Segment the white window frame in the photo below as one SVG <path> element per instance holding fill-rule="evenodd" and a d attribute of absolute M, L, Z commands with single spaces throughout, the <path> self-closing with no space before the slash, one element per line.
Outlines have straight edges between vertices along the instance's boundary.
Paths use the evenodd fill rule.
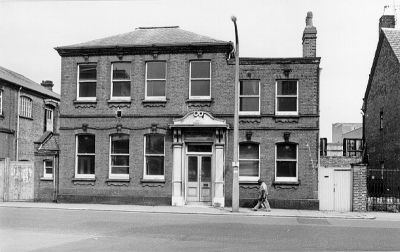
<path fill-rule="evenodd" d="M 296 177 L 278 177 L 277 174 L 277 162 L 280 161 L 287 161 L 294 162 L 294 160 L 292 159 L 277 159 L 277 148 L 278 144 L 283 144 L 281 143 L 276 143 L 275 146 L 275 181 L 278 182 L 298 182 L 298 175 L 299 177 L 298 170 L 298 144 L 294 143 L 289 143 L 296 146 Z"/>
<path fill-rule="evenodd" d="M 53 132 L 54 130 L 54 110 L 50 108 L 46 107 L 45 110 L 45 117 L 46 131 L 49 131 Z M 48 125 L 47 123 L 48 119 L 48 115 L 51 115 L 51 120 L 52 122 L 51 127 L 52 127 L 50 131 Z"/>
<path fill-rule="evenodd" d="M 112 156 L 128 156 L 129 159 L 130 153 L 125 154 L 125 153 L 112 154 L 111 152 L 112 150 L 111 145 L 112 147 L 112 136 L 115 135 L 119 135 L 117 134 L 113 134 L 109 136 L 109 178 L 112 179 L 129 179 L 130 167 L 130 163 L 128 166 L 128 174 L 113 174 L 112 171 Z M 123 134 L 121 135 L 127 135 L 129 138 L 129 135 L 127 134 Z M 130 137 L 129 139 L 129 146 L 130 144 Z M 125 166 L 119 166 L 122 167 L 127 167 Z"/>
<path fill-rule="evenodd" d="M 146 154 L 146 137 L 151 135 L 153 134 L 148 134 L 144 135 L 144 145 L 143 143 L 144 149 L 143 151 L 144 155 L 144 169 L 143 174 L 144 174 L 143 178 L 145 179 L 152 180 L 163 180 L 165 179 L 165 135 L 160 134 L 156 134 L 154 135 L 159 135 L 163 137 L 164 146 L 163 150 L 163 154 Z M 164 175 L 150 175 L 146 174 L 146 168 L 147 160 L 147 156 L 161 156 L 164 158 L 163 167 L 163 173 Z"/>
<path fill-rule="evenodd" d="M 192 60 L 194 61 L 190 61 L 190 66 L 189 77 L 190 81 L 189 86 L 189 99 L 211 99 L 211 84 L 212 86 L 211 77 L 212 74 L 211 69 L 211 60 Z M 195 62 L 208 62 L 210 67 L 210 74 L 209 78 L 193 78 L 191 77 L 192 67 L 192 63 Z M 191 93 L 192 80 L 208 80 L 210 84 L 209 85 L 209 96 L 192 96 Z"/>
<path fill-rule="evenodd" d="M 238 152 L 239 156 L 239 182 L 254 182 L 259 180 L 260 178 L 260 143 L 252 142 L 248 143 L 244 142 L 240 143 L 239 144 L 238 148 L 239 148 Z M 246 161 L 258 161 L 258 176 L 240 176 L 240 162 L 241 160 Z M 241 159 L 240 156 L 240 144 L 254 144 L 258 145 L 258 159 Z"/>
<path fill-rule="evenodd" d="M 277 115 L 281 115 L 296 116 L 298 115 L 299 107 L 299 96 L 298 98 L 299 90 L 299 81 L 297 80 L 278 80 L 276 81 L 275 90 L 275 114 Z M 282 82 L 280 81 L 296 81 L 296 95 L 278 95 L 278 82 Z M 288 97 L 286 98 L 295 97 L 296 99 L 296 111 L 278 111 L 278 98 L 280 98 L 281 97 Z"/>
<path fill-rule="evenodd" d="M 119 82 L 129 82 L 130 87 L 131 88 L 131 67 L 129 69 L 129 80 L 125 79 L 115 79 L 113 78 L 114 64 L 117 63 L 123 63 L 130 64 L 130 62 L 113 62 L 111 66 L 111 92 L 110 94 L 111 100 L 118 100 L 129 101 L 131 100 L 131 96 L 113 96 L 113 91 L 114 81 Z M 130 89 L 130 93 L 131 93 L 131 89 Z"/>
<path fill-rule="evenodd" d="M 32 112 L 33 102 L 31 98 L 26 96 L 21 96 L 20 103 L 20 112 L 19 116 L 27 118 L 32 118 Z"/>
<path fill-rule="evenodd" d="M 53 179 L 54 169 L 54 163 L 55 165 L 54 160 L 55 162 L 54 158 L 52 159 L 47 159 L 43 160 L 43 178 Z M 50 168 L 51 167 L 46 166 L 46 161 L 52 161 L 52 173 L 50 174 L 46 172 L 46 168 Z"/>
<path fill-rule="evenodd" d="M 240 82 L 245 81 L 258 81 L 258 95 L 240 95 L 240 86 L 242 85 L 239 85 L 239 115 L 260 115 L 260 80 L 254 79 L 242 79 L 244 80 L 240 80 Z M 240 111 L 240 104 L 241 98 L 258 98 L 258 111 Z"/>
<path fill-rule="evenodd" d="M 0 115 L 4 114 L 3 113 L 3 105 L 2 107 L 3 103 L 3 90 L 0 89 Z"/>
<path fill-rule="evenodd" d="M 95 161 L 94 174 L 78 174 L 78 156 L 81 155 L 89 156 L 87 155 L 94 156 L 95 159 L 96 153 L 79 153 L 78 155 L 78 137 L 85 134 L 79 134 L 81 135 L 76 135 L 75 140 L 76 140 L 75 149 L 75 178 L 82 178 L 93 179 L 95 178 L 96 166 L 96 160 L 93 161 Z M 93 134 L 87 134 L 88 135 L 92 135 L 95 137 Z"/>
<path fill-rule="evenodd" d="M 165 61 L 148 61 L 147 63 L 146 61 L 145 78 L 145 100 L 164 101 L 166 101 L 167 76 L 167 62 Z M 148 79 L 147 76 L 148 67 L 148 63 L 152 63 L 153 62 L 163 62 L 165 65 L 165 78 L 163 79 Z M 165 81 L 165 95 L 163 96 L 148 96 L 147 93 L 148 84 L 148 80 L 153 81 Z"/>
<path fill-rule="evenodd" d="M 97 91 L 97 64 L 93 63 L 88 63 L 90 64 L 78 64 L 77 71 L 77 101 L 96 101 Z M 84 80 L 80 81 L 80 66 L 82 66 L 83 65 L 91 65 L 96 66 L 96 79 L 94 80 Z M 81 81 L 83 83 L 96 83 L 96 88 L 95 92 L 96 96 L 94 97 L 80 97 L 79 94 L 79 90 Z"/>

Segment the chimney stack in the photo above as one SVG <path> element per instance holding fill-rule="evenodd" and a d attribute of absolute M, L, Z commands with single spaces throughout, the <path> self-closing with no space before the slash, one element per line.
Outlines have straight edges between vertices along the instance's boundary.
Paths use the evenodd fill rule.
<path fill-rule="evenodd" d="M 41 83 L 42 86 L 51 91 L 52 91 L 52 89 L 54 85 L 52 81 L 50 80 L 43 80 Z"/>
<path fill-rule="evenodd" d="M 395 28 L 395 16 L 393 15 L 383 15 L 379 20 L 379 31 L 382 28 Z"/>
<path fill-rule="evenodd" d="M 316 28 L 313 25 L 313 20 L 312 22 L 313 14 L 310 10 L 307 14 L 306 21 L 306 26 L 303 33 L 302 43 L 303 47 L 303 57 L 316 57 L 316 41 L 317 35 L 316 37 L 317 32 Z"/>

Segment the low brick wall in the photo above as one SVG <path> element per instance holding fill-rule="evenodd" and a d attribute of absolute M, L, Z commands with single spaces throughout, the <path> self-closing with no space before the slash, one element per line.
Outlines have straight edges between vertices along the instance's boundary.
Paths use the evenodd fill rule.
<path fill-rule="evenodd" d="M 358 212 L 366 211 L 367 209 L 367 166 L 363 164 L 352 164 L 351 167 L 352 167 L 353 177 L 353 188 L 352 203 L 352 207 L 353 211 Z"/>

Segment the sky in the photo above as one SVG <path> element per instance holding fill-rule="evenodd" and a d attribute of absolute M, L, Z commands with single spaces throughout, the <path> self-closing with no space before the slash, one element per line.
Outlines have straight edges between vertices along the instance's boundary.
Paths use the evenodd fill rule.
<path fill-rule="evenodd" d="M 224 0 L 88 0 L 0 0 L 0 65 L 25 76 L 38 83 L 44 80 L 52 80 L 55 84 L 54 91 L 60 93 L 61 59 L 54 47 L 78 43 L 132 31 L 137 27 L 178 25 L 183 29 L 220 40 L 234 41 L 234 28 L 230 17 L 234 14 L 237 18 L 241 57 L 302 57 L 302 35 L 305 25 L 306 12 L 313 11 L 313 24 L 317 29 L 317 56 L 321 58 L 320 95 L 320 136 L 331 140 L 332 123 L 343 122 L 362 122 L 361 112 L 362 102 L 378 40 L 378 20 L 384 13 L 384 6 L 389 5 L 385 13 L 395 13 L 394 8 L 400 0 Z"/>

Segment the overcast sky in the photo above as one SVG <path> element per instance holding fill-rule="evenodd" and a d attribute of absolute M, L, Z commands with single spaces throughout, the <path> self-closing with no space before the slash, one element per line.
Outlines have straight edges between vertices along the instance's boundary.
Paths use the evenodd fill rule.
<path fill-rule="evenodd" d="M 243 1 L 235 0 L 127 0 L 123 1 L 93 0 L 86 1 L 72 0 L 0 0 L 0 65 L 21 74 L 39 83 L 44 79 L 54 80 L 56 93 L 60 91 L 61 72 L 60 67 L 60 57 L 53 47 L 72 44 L 132 31 L 137 27 L 178 25 L 183 29 L 222 40 L 234 41 L 234 29 L 230 17 L 234 14 L 237 18 L 240 41 L 240 57 L 302 57 L 301 41 L 307 11 L 314 11 L 314 24 L 317 28 L 317 56 L 321 57 L 320 102 L 321 119 L 320 123 L 321 137 L 331 138 L 331 124 L 338 122 L 361 122 L 360 110 L 378 39 L 378 21 L 384 12 L 384 5 L 394 6 L 395 0 L 250 0 Z"/>

